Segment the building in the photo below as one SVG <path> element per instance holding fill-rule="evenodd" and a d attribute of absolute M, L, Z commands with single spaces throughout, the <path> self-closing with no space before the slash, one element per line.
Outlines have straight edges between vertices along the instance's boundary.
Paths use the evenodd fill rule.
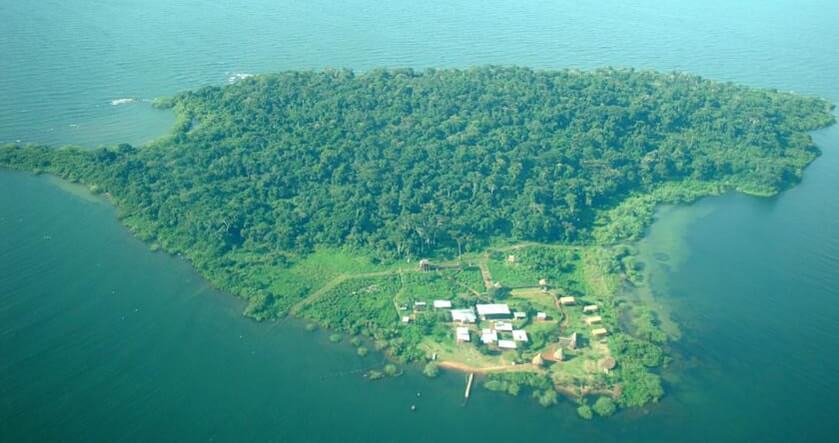
<path fill-rule="evenodd" d="M 409 316 L 403 316 L 401 319 L 402 323 L 409 323 L 411 321 L 411 317 Z"/>
<path fill-rule="evenodd" d="M 527 334 L 525 330 L 513 330 L 512 333 L 514 342 L 515 341 L 524 342 L 528 342 L 528 338 Z"/>
<path fill-rule="evenodd" d="M 425 259 L 421 259 L 419 262 L 419 270 L 423 272 L 431 270 L 431 264 L 429 260 Z"/>
<path fill-rule="evenodd" d="M 565 337 L 559 337 L 559 343 L 560 347 L 562 347 L 574 350 L 577 346 L 577 333 L 575 332 L 570 335 L 571 336 Z"/>
<path fill-rule="evenodd" d="M 453 322 L 460 322 L 461 324 L 468 323 L 476 323 L 477 318 L 473 309 L 471 308 L 467 308 L 463 309 L 453 309 L 450 311 L 452 318 Z"/>
<path fill-rule="evenodd" d="M 499 340 L 498 343 L 498 347 L 502 349 L 516 349 L 517 347 L 515 341 L 511 340 Z"/>
<path fill-rule="evenodd" d="M 516 256 L 514 255 L 508 255 L 507 258 L 507 262 L 512 264 L 516 262 Z"/>
<path fill-rule="evenodd" d="M 513 330 L 513 326 L 511 322 L 503 321 L 496 321 L 494 324 L 494 329 L 497 331 L 512 332 Z"/>
<path fill-rule="evenodd" d="M 583 311 L 585 313 L 594 313 L 599 311 L 599 306 L 597 305 L 586 305 L 588 306 L 584 306 Z"/>
<path fill-rule="evenodd" d="M 546 312 L 537 312 L 536 319 L 540 321 L 544 321 L 548 320 L 548 317 Z"/>
<path fill-rule="evenodd" d="M 574 297 L 572 296 L 565 296 L 559 298 L 559 304 L 567 306 L 571 305 L 575 305 L 576 302 Z"/>
<path fill-rule="evenodd" d="M 491 329 L 483 329 L 481 335 L 481 342 L 488 345 L 497 342 L 498 340 L 497 332 Z"/>
<path fill-rule="evenodd" d="M 469 342 L 470 340 L 470 333 L 468 328 L 464 327 L 457 327 L 456 330 L 456 341 L 459 343 L 465 342 Z"/>
<path fill-rule="evenodd" d="M 426 309 L 427 305 L 427 303 L 423 301 L 418 301 L 414 303 L 414 310 L 417 311 L 422 311 Z"/>
<path fill-rule="evenodd" d="M 544 362 L 561 362 L 563 359 L 563 348 L 559 346 L 555 345 L 550 345 L 540 354 Z"/>
<path fill-rule="evenodd" d="M 513 314 L 514 319 L 519 320 L 523 320 L 527 318 L 527 313 L 520 311 L 514 311 Z"/>
<path fill-rule="evenodd" d="M 598 323 L 600 323 L 602 320 L 601 316 L 591 316 L 589 317 L 584 317 L 584 320 L 587 325 L 592 325 Z"/>
<path fill-rule="evenodd" d="M 477 304 L 476 306 L 478 313 L 482 320 L 497 319 L 506 319 L 511 317 L 511 312 L 507 304 Z"/>
<path fill-rule="evenodd" d="M 608 331 L 604 328 L 598 328 L 593 330 L 592 331 L 592 335 L 595 337 L 599 338 L 604 337 L 608 335 Z"/>
<path fill-rule="evenodd" d="M 436 309 L 448 309 L 452 307 L 452 304 L 450 300 L 434 300 L 433 303 L 433 307 Z"/>

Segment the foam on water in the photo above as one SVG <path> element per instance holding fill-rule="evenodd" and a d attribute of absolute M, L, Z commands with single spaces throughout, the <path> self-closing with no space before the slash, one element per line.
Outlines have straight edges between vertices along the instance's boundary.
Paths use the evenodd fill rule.
<path fill-rule="evenodd" d="M 120 99 L 115 99 L 111 100 L 111 105 L 116 106 L 128 104 L 135 103 L 137 100 L 133 98 L 118 98 Z"/>
<path fill-rule="evenodd" d="M 253 77 L 253 74 L 247 73 L 242 73 L 236 72 L 238 73 L 233 73 L 228 76 L 227 80 L 229 84 L 232 84 L 237 82 L 248 78 Z"/>

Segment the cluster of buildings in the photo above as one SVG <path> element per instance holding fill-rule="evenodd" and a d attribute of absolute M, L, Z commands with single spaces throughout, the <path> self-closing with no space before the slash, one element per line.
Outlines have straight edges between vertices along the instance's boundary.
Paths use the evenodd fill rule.
<path fill-rule="evenodd" d="M 527 320 L 527 313 L 518 311 L 512 311 L 507 304 L 477 304 L 473 307 L 467 308 L 452 309 L 450 300 L 435 300 L 432 305 L 436 309 L 448 309 L 453 322 L 460 324 L 454 328 L 457 343 L 472 342 L 472 331 L 468 325 L 475 324 L 479 321 L 491 322 L 491 326 L 480 330 L 480 340 L 484 345 L 496 346 L 500 349 L 516 349 L 519 344 L 528 342 L 528 336 L 526 331 L 522 329 L 515 329 L 512 320 Z M 547 320 L 548 316 L 545 312 L 540 312 L 536 316 L 537 320 Z"/>
<path fill-rule="evenodd" d="M 480 342 L 484 345 L 504 350 L 516 349 L 521 345 L 529 342 L 528 333 L 523 329 L 515 329 L 514 321 L 526 320 L 528 316 L 527 312 L 517 311 L 512 311 L 507 304 L 501 303 L 477 304 L 473 307 L 463 308 L 453 308 L 451 300 L 437 299 L 430 304 L 436 310 L 448 310 L 452 321 L 457 324 L 454 329 L 456 341 L 460 343 L 472 342 L 474 328 L 469 326 L 482 322 L 479 336 Z M 592 328 L 591 333 L 592 338 L 602 338 L 608 335 L 608 331 L 600 325 L 603 319 L 598 313 L 599 305 L 585 305 L 582 310 L 584 315 L 582 319 L 585 324 Z M 575 349 L 577 342 L 576 332 L 568 337 L 561 337 L 555 351 L 543 357 L 547 360 L 562 361 L 562 349 Z M 556 301 L 557 305 L 562 307 L 575 306 L 577 302 L 574 296 L 561 296 Z M 416 301 L 413 307 L 415 311 L 422 311 L 428 308 L 428 303 L 421 301 Z M 537 312 L 535 318 L 538 322 L 548 320 L 547 312 Z M 411 316 L 403 316 L 402 320 L 405 324 L 411 321 Z M 399 310 L 407 310 L 407 306 L 402 306 Z M 545 287 L 546 282 L 540 281 L 540 285 Z"/>

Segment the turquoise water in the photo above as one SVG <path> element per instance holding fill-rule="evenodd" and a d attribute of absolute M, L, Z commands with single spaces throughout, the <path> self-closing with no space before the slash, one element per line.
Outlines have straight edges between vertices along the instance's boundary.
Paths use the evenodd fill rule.
<path fill-rule="evenodd" d="M 238 300 L 211 290 L 182 260 L 151 252 L 119 226 L 110 207 L 41 177 L 0 171 L 0 441 L 443 441 L 472 439 L 601 441 L 832 441 L 839 427 L 831 412 L 839 396 L 836 385 L 839 342 L 839 130 L 836 126 L 813 135 L 824 151 L 799 186 L 773 199 L 756 199 L 734 194 L 664 211 L 641 247 L 651 266 L 655 300 L 677 320 L 683 332 L 668 379 L 668 397 L 659 405 L 588 423 L 577 419 L 569 401 L 545 411 L 528 398 L 512 398 L 480 390 L 463 406 L 463 376 L 451 373 L 430 382 L 412 370 L 400 378 L 372 383 L 359 376 L 357 371 L 381 363 L 381 356 L 356 357 L 349 346 L 329 344 L 323 332 L 309 333 L 293 322 L 258 324 L 242 319 Z M 483 2 L 264 1 L 93 1 L 0 2 L 0 143 L 12 141 L 94 145 L 127 141 L 138 145 L 164 133 L 173 119 L 143 100 L 209 84 L 223 84 L 234 74 L 327 67 L 465 66 L 490 63 L 552 68 L 614 66 L 686 70 L 712 78 L 819 95 L 839 104 L 839 1 L 719 1 Z M 136 101 L 112 106 L 125 97 Z"/>

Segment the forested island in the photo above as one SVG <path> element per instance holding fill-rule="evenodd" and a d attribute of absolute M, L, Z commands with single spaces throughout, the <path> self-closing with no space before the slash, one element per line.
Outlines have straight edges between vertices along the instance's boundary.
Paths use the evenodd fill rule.
<path fill-rule="evenodd" d="M 664 392 L 657 369 L 666 364 L 668 336 L 650 307 L 626 302 L 625 289 L 645 283 L 643 266 L 634 255 L 633 242 L 643 234 L 657 204 L 686 202 L 731 190 L 769 197 L 800 180 L 803 169 L 820 154 L 807 132 L 833 123 L 832 105 L 821 99 L 706 80 L 696 76 L 620 69 L 543 71 L 505 66 L 469 69 L 288 72 L 251 77 L 224 87 L 208 87 L 157 101 L 156 106 L 174 109 L 178 121 L 170 135 L 143 147 L 124 145 L 94 149 L 7 145 L 0 149 L 0 166 L 55 175 L 109 196 L 122 222 L 153 249 L 183 256 L 213 285 L 248 300 L 245 314 L 260 321 L 294 315 L 331 330 L 336 342 L 347 334 L 362 356 L 370 344 L 397 362 L 419 362 L 430 376 L 441 366 L 486 374 L 484 386 L 516 395 L 524 386 L 545 407 L 557 402 L 557 391 L 580 402 L 580 416 L 609 415 L 618 407 L 640 406 L 658 400 Z"/>

